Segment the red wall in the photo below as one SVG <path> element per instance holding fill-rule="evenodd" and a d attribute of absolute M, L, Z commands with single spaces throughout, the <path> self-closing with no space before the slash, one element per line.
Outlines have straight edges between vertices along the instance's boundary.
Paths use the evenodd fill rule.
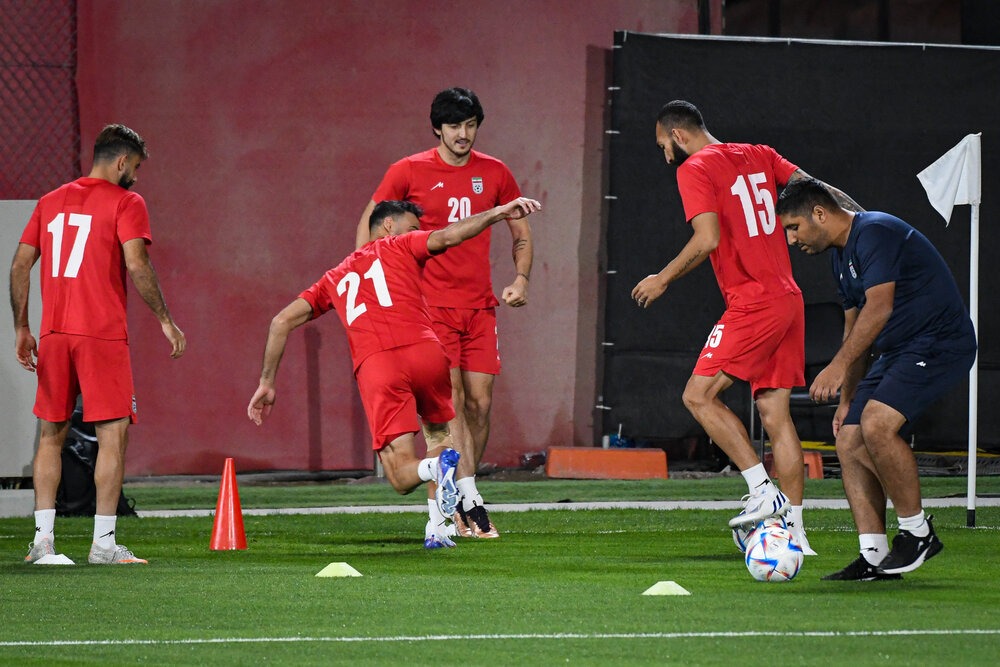
<path fill-rule="evenodd" d="M 487 113 L 476 147 L 506 161 L 525 193 L 542 201 L 546 211 L 532 219 L 536 258 L 527 308 L 498 312 L 504 371 L 496 383 L 491 441 L 485 459 L 500 465 L 516 465 L 521 455 L 555 445 L 590 444 L 597 354 L 597 282 L 604 68 L 614 29 L 650 32 L 695 32 L 697 24 L 696 0 L 550 2 L 473 0 L 459 4 L 391 1 L 317 2 L 306 0 L 221 2 L 80 0 L 78 81 L 85 170 L 95 134 L 105 122 L 122 122 L 138 130 L 148 142 L 151 158 L 141 169 L 136 190 L 146 198 L 154 224 L 152 253 L 170 309 L 189 339 L 188 353 L 172 361 L 156 321 L 133 292 L 130 322 L 140 423 L 132 430 L 127 474 L 219 473 L 224 456 L 236 456 L 238 469 L 360 469 L 372 466 L 367 427 L 353 380 L 346 339 L 336 318 L 324 318 L 293 333 L 279 374 L 276 410 L 260 429 L 246 420 L 245 407 L 256 385 L 269 318 L 353 248 L 354 231 L 361 212 L 387 166 L 397 158 L 435 145 L 428 122 L 429 103 L 436 91 L 457 84 L 476 90 Z M 494 233 L 494 283 L 498 290 L 513 276 L 508 233 L 500 227 Z"/>

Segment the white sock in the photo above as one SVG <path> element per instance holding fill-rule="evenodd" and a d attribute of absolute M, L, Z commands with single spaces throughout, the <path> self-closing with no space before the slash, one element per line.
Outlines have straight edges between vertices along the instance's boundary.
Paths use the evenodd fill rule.
<path fill-rule="evenodd" d="M 428 503 L 429 523 L 428 521 L 425 537 L 431 537 L 430 532 L 436 530 L 442 534 L 446 519 L 441 512 L 434 499 L 428 499 Z"/>
<path fill-rule="evenodd" d="M 794 527 L 800 529 L 804 529 L 802 514 L 802 505 L 792 505 L 784 518 L 789 527 Z"/>
<path fill-rule="evenodd" d="M 886 534 L 859 534 L 860 553 L 870 565 L 878 565 L 889 552 L 888 540 Z"/>
<path fill-rule="evenodd" d="M 929 526 L 926 521 L 924 512 L 922 511 L 911 517 L 898 517 L 900 530 L 905 530 L 918 537 L 926 537 L 929 533 Z"/>
<path fill-rule="evenodd" d="M 763 486 L 771 483 L 763 463 L 758 464 L 741 472 L 748 486 L 749 492 L 753 494 L 763 490 Z"/>
<path fill-rule="evenodd" d="M 34 544 L 39 544 L 42 540 L 47 539 L 54 541 L 54 522 L 56 513 L 56 509 L 47 509 L 45 510 L 38 510 L 34 511 L 36 531 L 35 533 Z"/>
<path fill-rule="evenodd" d="M 94 533 L 93 542 L 103 549 L 108 549 L 116 546 L 115 535 L 115 531 L 117 516 L 94 515 Z"/>
<path fill-rule="evenodd" d="M 467 512 L 476 506 L 484 504 L 482 497 L 477 489 L 474 476 L 470 476 L 456 481 L 456 485 L 462 498 L 463 509 Z"/>
<path fill-rule="evenodd" d="M 437 477 L 438 467 L 438 462 L 437 458 L 425 458 L 419 462 L 417 470 L 419 478 L 423 481 L 435 481 Z"/>

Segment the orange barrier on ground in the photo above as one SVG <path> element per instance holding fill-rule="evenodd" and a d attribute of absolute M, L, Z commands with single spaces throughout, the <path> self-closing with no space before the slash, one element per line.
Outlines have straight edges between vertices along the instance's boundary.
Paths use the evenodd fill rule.
<path fill-rule="evenodd" d="M 810 479 L 824 479 L 821 453 L 814 451 L 803 451 L 804 464 L 806 468 L 806 476 Z M 764 454 L 764 465 L 769 475 L 773 476 L 773 454 L 769 452 Z"/>
<path fill-rule="evenodd" d="M 548 449 L 545 468 L 546 476 L 556 478 L 583 479 L 635 479 L 668 478 L 666 453 L 660 449 L 605 449 L 593 447 L 553 447 Z"/>

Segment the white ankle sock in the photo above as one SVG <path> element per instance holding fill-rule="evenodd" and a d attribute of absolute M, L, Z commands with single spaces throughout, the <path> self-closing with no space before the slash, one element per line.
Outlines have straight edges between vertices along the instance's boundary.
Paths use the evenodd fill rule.
<path fill-rule="evenodd" d="M 108 549 L 114 547 L 116 543 L 115 538 L 115 532 L 117 516 L 94 515 L 94 525 L 93 542 L 103 549 Z"/>
<path fill-rule="evenodd" d="M 900 530 L 905 530 L 918 537 L 926 537 L 929 533 L 929 526 L 926 521 L 924 512 L 922 511 L 911 517 L 898 517 Z"/>
<path fill-rule="evenodd" d="M 428 530 L 439 528 L 443 530 L 446 519 L 442 514 L 434 499 L 428 499 L 428 507 L 429 519 Z M 425 537 L 430 537 L 430 535 L 425 535 Z"/>
<path fill-rule="evenodd" d="M 437 477 L 438 467 L 438 462 L 437 458 L 425 458 L 419 462 L 417 470 L 419 478 L 423 481 L 435 481 Z"/>
<path fill-rule="evenodd" d="M 463 509 L 468 512 L 475 506 L 484 504 L 482 497 L 477 489 L 474 476 L 470 476 L 456 481 L 456 485 L 462 498 Z"/>
<path fill-rule="evenodd" d="M 794 527 L 800 529 L 804 529 L 802 514 L 802 505 L 792 505 L 784 518 L 789 527 Z"/>
<path fill-rule="evenodd" d="M 46 538 L 54 541 L 54 522 L 56 513 L 56 509 L 48 509 L 44 510 L 36 510 L 34 513 L 36 530 L 34 540 L 36 545 Z"/>
<path fill-rule="evenodd" d="M 758 464 L 741 472 L 748 486 L 749 492 L 753 494 L 763 490 L 763 485 L 771 483 L 763 463 Z"/>
<path fill-rule="evenodd" d="M 860 553 L 870 565 L 878 565 L 889 552 L 888 540 L 886 534 L 859 534 Z"/>

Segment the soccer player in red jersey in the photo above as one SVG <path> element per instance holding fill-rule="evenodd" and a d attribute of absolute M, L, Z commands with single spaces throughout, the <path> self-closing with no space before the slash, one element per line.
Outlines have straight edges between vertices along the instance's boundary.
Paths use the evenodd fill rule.
<path fill-rule="evenodd" d="M 370 216 L 370 240 L 287 306 L 272 320 L 266 344 L 260 383 L 248 406 L 248 415 L 258 426 L 271 409 L 275 399 L 274 379 L 290 331 L 334 308 L 347 332 L 357 382 L 373 437 L 373 447 L 383 463 L 389 481 L 398 492 L 406 494 L 423 482 L 437 482 L 428 506 L 433 505 L 442 518 L 439 523 L 429 522 L 425 534 L 425 547 L 455 546 L 445 532 L 444 517 L 454 513 L 459 498 L 455 478 L 460 456 L 452 447 L 448 424 L 454 417 L 448 358 L 435 333 L 421 288 L 421 276 L 432 257 L 475 237 L 499 220 L 519 220 L 540 209 L 538 201 L 519 197 L 503 205 L 463 219 L 437 230 L 420 230 L 421 207 L 406 201 L 384 201 L 375 206 Z M 423 418 L 428 449 L 427 458 L 417 459 L 413 435 L 421 428 L 418 416 Z"/>
<path fill-rule="evenodd" d="M 25 561 L 37 562 L 54 553 L 55 500 L 61 475 L 61 454 L 77 395 L 83 395 L 84 420 L 95 423 L 99 449 L 94 475 L 97 497 L 93 542 L 88 561 L 97 564 L 147 563 L 115 540 L 116 515 L 123 479 L 128 426 L 137 421 L 126 325 L 126 272 L 160 323 L 174 359 L 183 355 L 187 340 L 168 312 L 145 246 L 151 242 L 149 218 L 143 197 L 128 190 L 136 181 L 136 172 L 148 154 L 142 137 L 124 125 L 108 125 L 95 141 L 93 168 L 88 176 L 69 183 L 40 198 L 21 238 L 11 266 L 10 289 L 16 336 L 16 356 L 22 367 L 39 375 L 34 413 L 40 420 L 39 444 L 33 463 L 36 534 Z M 42 315 L 40 338 L 37 344 L 28 324 L 28 298 L 31 267 L 41 258 Z"/>
<path fill-rule="evenodd" d="M 487 445 L 494 380 L 501 369 L 495 311 L 498 301 L 493 293 L 490 262 L 490 231 L 486 232 L 453 251 L 430 260 L 425 267 L 422 285 L 437 336 L 445 346 L 449 360 L 456 417 L 451 424 L 452 437 L 462 457 L 457 477 L 463 501 L 454 517 L 458 535 L 486 538 L 499 537 L 475 485 L 475 472 Z M 520 191 L 509 169 L 500 160 L 472 149 L 484 117 L 482 106 L 472 90 L 452 87 L 439 93 L 432 102 L 430 120 L 438 145 L 432 149 L 406 157 L 390 166 L 365 210 L 358 225 L 356 238 L 359 249 L 369 240 L 369 216 L 377 200 L 411 200 L 422 208 L 421 227 L 432 231 L 520 196 Z M 527 303 L 528 284 L 532 263 L 531 228 L 524 219 L 507 221 L 513 240 L 514 280 L 502 290 L 501 297 L 508 306 L 521 307 Z M 441 521 L 432 513 L 431 522 Z"/>
<path fill-rule="evenodd" d="M 804 479 L 801 445 L 789 412 L 790 388 L 804 384 L 804 308 L 801 293 L 793 278 L 784 234 L 775 216 L 776 188 L 807 175 L 768 146 L 720 142 L 707 131 L 701 114 L 693 104 L 677 99 L 661 108 L 656 125 L 656 140 L 668 164 L 677 166 L 677 180 L 686 218 L 694 231 L 690 241 L 663 270 L 638 282 L 631 295 L 643 309 L 661 296 L 670 284 L 710 257 L 727 309 L 709 336 L 683 393 L 684 404 L 706 431 L 740 469 L 750 489 L 743 511 L 729 522 L 731 527 L 750 525 L 770 516 L 786 514 L 790 529 L 806 554 L 813 555 L 803 529 L 801 511 Z M 737 379 L 748 381 L 775 454 L 775 467 L 788 497 L 773 484 L 752 447 L 744 425 L 721 400 L 719 395 Z M 842 193 L 836 191 L 855 211 L 859 208 Z"/>

